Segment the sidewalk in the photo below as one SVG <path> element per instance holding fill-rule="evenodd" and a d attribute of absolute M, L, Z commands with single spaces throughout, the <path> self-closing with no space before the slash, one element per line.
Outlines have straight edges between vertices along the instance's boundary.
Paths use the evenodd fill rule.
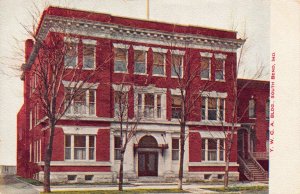
<path fill-rule="evenodd" d="M 51 190 L 54 191 L 72 191 L 77 190 L 75 191 L 86 190 L 116 190 L 118 186 L 119 185 L 93 185 L 77 184 L 75 185 L 57 185 L 51 186 Z M 177 188 L 177 183 L 132 183 L 130 184 L 124 185 L 124 190 L 128 189 L 168 189 Z M 205 190 L 205 188 L 212 188 L 223 187 L 222 183 L 192 183 L 188 184 L 183 184 L 183 189 L 192 193 L 218 193 L 220 192 L 208 191 L 210 190 Z M 255 182 L 235 182 L 230 184 L 230 186 L 265 186 L 269 185 L 267 183 Z M 40 191 L 44 191 L 42 186 L 33 186 L 36 190 Z"/>

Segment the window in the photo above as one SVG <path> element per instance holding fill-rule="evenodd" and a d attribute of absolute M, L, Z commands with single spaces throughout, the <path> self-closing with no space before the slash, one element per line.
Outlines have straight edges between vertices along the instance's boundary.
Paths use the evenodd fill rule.
<path fill-rule="evenodd" d="M 175 119 L 181 118 L 181 97 L 176 95 L 172 95 L 172 118 L 177 118 Z"/>
<path fill-rule="evenodd" d="M 33 126 L 33 119 L 32 110 L 30 111 L 29 120 L 29 125 L 30 123 L 29 128 L 31 130 Z"/>
<path fill-rule="evenodd" d="M 138 100 L 137 98 L 138 104 L 138 116 L 141 116 L 145 118 L 160 118 L 162 117 L 161 113 L 162 109 L 161 96 L 161 94 L 147 93 L 141 93 L 143 94 L 138 94 Z"/>
<path fill-rule="evenodd" d="M 120 160 L 121 158 L 121 138 L 119 136 L 115 136 L 114 139 L 114 159 L 116 160 Z"/>
<path fill-rule="evenodd" d="M 75 181 L 77 177 L 77 175 L 68 175 L 67 177 L 68 181 Z"/>
<path fill-rule="evenodd" d="M 73 100 L 71 98 L 73 94 L 74 96 L 73 89 L 71 88 L 65 88 L 65 96 L 66 94 L 65 101 L 65 106 L 67 107 L 71 100 L 72 100 L 72 101 L 67 111 L 66 110 L 66 114 L 73 115 L 95 115 L 95 111 L 96 97 L 95 99 L 96 92 L 95 90 L 91 90 L 81 89 L 77 91 L 76 90 L 76 94 L 73 98 Z"/>
<path fill-rule="evenodd" d="M 201 57 L 201 79 L 210 79 L 210 73 L 211 59 L 207 57 Z"/>
<path fill-rule="evenodd" d="M 172 139 L 172 160 L 179 160 L 179 139 Z"/>
<path fill-rule="evenodd" d="M 225 110 L 225 99 L 221 98 L 202 97 L 201 110 L 201 115 L 202 120 L 211 120 L 222 121 L 224 120 Z"/>
<path fill-rule="evenodd" d="M 92 175 L 85 175 L 85 181 L 92 181 L 94 176 Z"/>
<path fill-rule="evenodd" d="M 146 72 L 146 51 L 135 50 L 134 53 L 134 73 L 139 74 L 145 74 Z"/>
<path fill-rule="evenodd" d="M 67 43 L 66 48 L 64 59 L 64 63 L 65 67 L 68 67 L 73 68 L 77 66 L 77 56 L 78 58 L 77 49 L 77 44 L 75 43 Z"/>
<path fill-rule="evenodd" d="M 32 160 L 32 144 L 30 142 L 29 149 L 29 162 L 33 161 Z"/>
<path fill-rule="evenodd" d="M 35 127 L 38 123 L 39 119 L 39 108 L 38 104 L 35 105 L 34 116 L 34 121 Z"/>
<path fill-rule="evenodd" d="M 118 117 L 123 116 L 121 117 L 126 118 L 128 109 L 128 94 L 127 92 L 115 91 L 114 100 L 114 113 L 115 117 Z"/>
<path fill-rule="evenodd" d="M 222 80 L 226 79 L 224 77 L 224 67 L 225 61 L 222 59 L 216 59 L 215 61 L 216 65 L 215 76 L 215 80 Z"/>
<path fill-rule="evenodd" d="M 117 72 L 127 72 L 127 49 L 121 48 L 114 48 L 114 71 Z"/>
<path fill-rule="evenodd" d="M 183 60 L 183 56 L 181 55 L 172 55 L 172 60 L 171 73 L 171 77 L 182 77 Z"/>
<path fill-rule="evenodd" d="M 91 135 L 66 135 L 65 138 L 65 160 L 95 160 L 95 136 Z"/>
<path fill-rule="evenodd" d="M 83 68 L 86 69 L 91 69 L 95 68 L 95 45 L 85 44 L 83 46 Z"/>
<path fill-rule="evenodd" d="M 270 101 L 271 100 L 267 99 L 266 104 L 266 112 L 265 110 L 266 116 L 267 121 L 269 118 L 269 113 L 270 105 Z"/>
<path fill-rule="evenodd" d="M 224 153 L 225 155 L 224 148 L 225 146 L 224 139 L 218 139 L 214 138 L 216 139 L 202 139 L 202 157 L 202 161 L 224 161 Z"/>
<path fill-rule="evenodd" d="M 249 118 L 256 118 L 256 103 L 254 99 L 250 99 L 249 102 Z"/>
<path fill-rule="evenodd" d="M 163 53 L 153 52 L 153 75 L 165 75 L 165 54 Z"/>

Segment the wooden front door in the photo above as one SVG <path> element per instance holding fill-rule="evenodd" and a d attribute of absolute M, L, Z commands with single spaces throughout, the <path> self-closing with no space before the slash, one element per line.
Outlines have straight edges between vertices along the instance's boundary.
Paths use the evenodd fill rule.
<path fill-rule="evenodd" d="M 138 157 L 138 176 L 157 176 L 158 174 L 158 153 L 156 152 L 139 152 Z"/>

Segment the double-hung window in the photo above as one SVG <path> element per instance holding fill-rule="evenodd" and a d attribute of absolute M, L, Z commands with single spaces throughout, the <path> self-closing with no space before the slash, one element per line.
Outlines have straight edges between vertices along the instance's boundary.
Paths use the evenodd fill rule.
<path fill-rule="evenodd" d="M 119 136 L 115 136 L 114 139 L 114 159 L 116 160 L 120 160 L 121 158 L 121 138 Z"/>
<path fill-rule="evenodd" d="M 71 68 L 75 68 L 77 66 L 78 56 L 78 52 L 77 43 L 73 42 L 66 42 L 65 44 L 66 50 L 65 48 L 64 63 L 65 67 Z"/>
<path fill-rule="evenodd" d="M 201 79 L 205 79 L 209 80 L 210 79 L 211 69 L 211 59 L 207 57 L 201 57 Z"/>
<path fill-rule="evenodd" d="M 153 68 L 152 72 L 154 76 L 155 75 L 164 76 L 165 74 L 165 53 L 155 52 L 153 52 Z"/>
<path fill-rule="evenodd" d="M 128 92 L 116 91 L 114 93 L 114 112 L 115 117 L 121 117 L 125 118 L 127 117 L 128 107 Z"/>
<path fill-rule="evenodd" d="M 216 68 L 215 71 L 215 80 L 219 81 L 223 81 L 225 79 L 224 75 L 225 76 L 224 72 L 225 68 L 225 61 L 224 59 L 216 58 L 215 61 Z"/>
<path fill-rule="evenodd" d="M 65 160 L 95 160 L 95 139 L 96 139 L 94 135 L 65 135 Z"/>
<path fill-rule="evenodd" d="M 114 72 L 127 72 L 128 50 L 125 48 L 114 48 Z"/>
<path fill-rule="evenodd" d="M 83 44 L 83 68 L 86 69 L 94 69 L 95 67 L 95 45 L 91 44 Z"/>
<path fill-rule="evenodd" d="M 221 98 L 203 97 L 202 96 L 201 109 L 201 115 L 202 120 L 222 121 L 224 120 L 225 110 L 224 111 L 225 103 L 225 99 Z"/>
<path fill-rule="evenodd" d="M 256 104 L 255 99 L 250 99 L 249 102 L 248 113 L 249 111 L 249 118 L 256 118 Z"/>
<path fill-rule="evenodd" d="M 179 78 L 177 77 L 181 78 L 183 74 L 183 57 L 184 56 L 180 55 L 173 54 L 172 57 L 171 73 L 171 77 Z"/>
<path fill-rule="evenodd" d="M 224 157 L 225 151 L 224 153 L 225 144 L 224 139 L 210 138 L 206 138 L 208 139 L 202 139 L 202 151 L 201 155 L 202 157 L 202 161 L 224 161 Z"/>
<path fill-rule="evenodd" d="M 181 118 L 181 96 L 177 95 L 173 95 L 171 96 L 172 98 L 172 118 L 178 119 Z"/>
<path fill-rule="evenodd" d="M 266 108 L 265 106 L 266 110 L 265 111 L 267 121 L 269 119 L 269 115 L 270 111 L 269 113 L 270 105 L 270 101 L 268 98 L 266 102 Z"/>
<path fill-rule="evenodd" d="M 138 93 L 137 95 L 138 115 L 139 117 L 150 118 L 161 118 L 162 116 L 162 109 L 161 94 L 149 93 Z"/>
<path fill-rule="evenodd" d="M 69 109 L 66 110 L 66 114 L 71 115 L 95 115 L 95 103 L 96 105 L 95 99 L 96 91 L 91 89 L 79 89 L 75 92 L 73 88 L 65 88 L 65 107 Z M 73 95 L 73 99 L 71 99 L 72 97 Z"/>
<path fill-rule="evenodd" d="M 137 74 L 146 74 L 146 60 L 147 52 L 142 50 L 135 50 L 134 53 L 134 73 Z"/>
<path fill-rule="evenodd" d="M 179 160 L 179 139 L 172 138 L 172 160 Z"/>

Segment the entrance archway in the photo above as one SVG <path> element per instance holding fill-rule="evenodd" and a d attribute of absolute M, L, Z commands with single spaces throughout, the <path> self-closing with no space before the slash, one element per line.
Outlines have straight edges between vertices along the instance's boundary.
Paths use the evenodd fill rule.
<path fill-rule="evenodd" d="M 147 135 L 143 137 L 142 137 L 139 142 L 138 145 L 139 150 L 138 153 L 138 176 L 157 176 L 158 174 L 158 144 L 156 140 L 153 136 Z"/>

